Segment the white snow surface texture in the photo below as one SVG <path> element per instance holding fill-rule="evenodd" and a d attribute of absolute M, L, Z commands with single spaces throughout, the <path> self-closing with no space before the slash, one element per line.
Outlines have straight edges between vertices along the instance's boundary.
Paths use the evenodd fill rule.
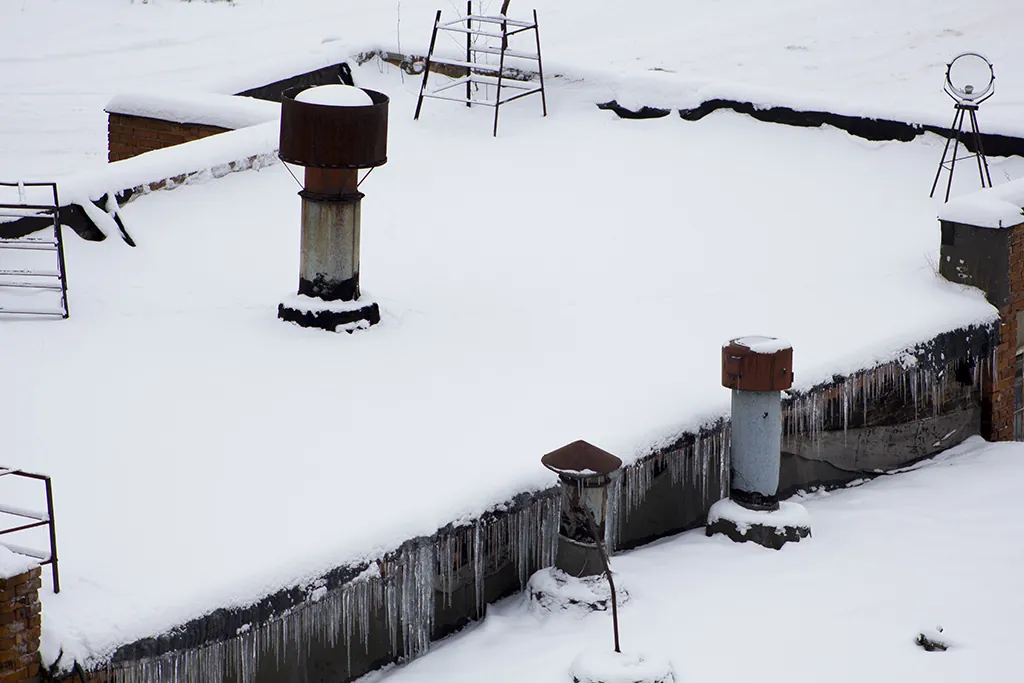
<path fill-rule="evenodd" d="M 772 683 L 862 683 L 866 681 L 918 683 L 1013 680 L 1018 669 L 1024 593 L 1017 589 L 1024 548 L 1013 540 L 1024 534 L 1024 502 L 1017 491 L 1024 472 L 1024 445 L 988 444 L 976 438 L 917 471 L 879 479 L 865 485 L 802 499 L 814 521 L 814 537 L 775 552 L 752 544 L 736 544 L 721 536 L 706 538 L 703 528 L 612 558 L 617 580 L 629 584 L 632 599 L 619 609 L 622 650 L 670 660 L 678 682 L 763 680 Z M 547 614 L 531 609 L 521 595 L 490 607 L 483 624 L 451 639 L 428 656 L 366 680 L 375 683 L 474 683 L 484 679 L 498 683 L 567 683 L 572 662 L 578 653 L 601 647 L 611 657 L 612 626 L 609 612 Z M 952 645 L 947 652 L 927 653 L 913 642 L 922 633 Z"/>
<path fill-rule="evenodd" d="M 24 555 L 16 554 L 6 547 L 0 546 L 0 579 L 7 579 L 29 571 L 39 566 L 39 562 L 31 558 Z"/>
<path fill-rule="evenodd" d="M 671 436 L 727 412 L 729 393 L 719 385 L 721 343 L 744 334 L 780 334 L 793 343 L 798 388 L 896 356 L 906 347 L 953 328 L 996 317 L 979 292 L 947 283 L 937 275 L 936 203 L 925 192 L 942 147 L 933 135 L 905 144 L 866 143 L 831 129 L 792 129 L 719 113 L 701 121 L 623 121 L 592 106 L 603 99 L 683 106 L 716 94 L 769 93 L 788 104 L 813 100 L 904 113 L 946 111 L 939 93 L 943 60 L 982 36 L 998 68 L 1023 49 L 1002 2 L 940 9 L 926 2 L 858 4 L 789 2 L 684 8 L 666 0 L 622 12 L 620 3 L 538 2 L 550 71 L 573 75 L 551 81 L 547 120 L 533 97 L 502 110 L 501 138 L 490 139 L 489 110 L 429 102 L 419 123 L 410 121 L 419 79 L 356 68 L 356 82 L 391 96 L 389 162 L 363 184 L 362 285 L 382 307 L 381 325 L 351 336 L 304 330 L 275 320 L 277 303 L 294 292 L 297 278 L 299 202 L 295 183 L 282 165 L 140 198 L 121 212 L 138 246 L 68 240 L 72 317 L 65 322 L 3 321 L 5 391 L 0 407 L 14 426 L 3 442 L 11 464 L 54 475 L 63 591 L 45 594 L 45 652 L 80 661 L 101 659 L 123 643 L 159 633 L 220 606 L 242 605 L 344 563 L 372 557 L 454 520 L 472 517 L 518 492 L 549 486 L 556 476 L 539 465 L 539 455 L 581 437 L 630 461 Z M 0 26 L 0 81 L 12 97 L 0 117 L 0 176 L 82 171 L 84 194 L 90 167 L 105 155 L 104 105 L 117 92 L 171 85 L 227 94 L 345 58 L 363 47 L 397 48 L 395 7 L 387 3 L 245 0 L 233 4 L 42 0 L 11 3 Z M 411 0 L 401 3 L 402 50 L 424 50 L 435 5 Z M 243 151 L 272 143 L 272 122 L 234 133 Z M 131 178 L 150 175 L 162 156 L 124 167 Z M 1019 163 L 992 160 L 996 178 L 1023 175 Z M 359 27 L 359 36 L 325 33 L 326 26 Z M 201 140 L 169 153 L 186 162 Z M 893 54 L 899 55 L 901 87 L 891 85 Z M 871 12 L 897 14 L 900 22 L 877 22 Z"/>
<path fill-rule="evenodd" d="M 118 94 L 106 104 L 105 111 L 182 123 L 195 123 L 234 129 L 255 125 L 280 118 L 280 106 L 276 103 L 249 97 L 241 97 L 211 93 L 200 93 L 137 92 Z"/>
<path fill-rule="evenodd" d="M 1007 228 L 1024 224 L 1024 179 L 1020 179 L 956 197 L 941 207 L 938 217 L 942 220 L 989 228 Z"/>
<path fill-rule="evenodd" d="M 138 247 L 68 240 L 72 316 L 64 322 L 4 321 L 7 391 L 0 405 L 16 428 L 5 437 L 12 464 L 50 473 L 56 481 L 63 591 L 44 596 L 49 653 L 61 646 L 69 660 L 102 657 L 119 644 L 160 632 L 220 606 L 243 605 L 341 564 L 373 556 L 458 519 L 470 518 L 519 492 L 551 486 L 557 477 L 538 462 L 541 455 L 581 437 L 630 461 L 677 433 L 728 413 L 729 391 L 719 385 L 722 341 L 753 333 L 779 334 L 792 343 L 798 388 L 898 356 L 902 349 L 952 328 L 995 319 L 980 293 L 937 277 L 936 203 L 921 191 L 939 149 L 938 137 L 909 143 L 869 144 L 832 129 L 794 129 L 723 113 L 691 125 L 672 118 L 644 122 L 622 121 L 566 87 L 553 89 L 551 116 L 539 117 L 539 102 L 504 112 L 502 136 L 490 139 L 489 111 L 441 104 L 418 122 L 392 115 L 388 163 L 362 184 L 362 284 L 365 298 L 380 302 L 382 323 L 352 336 L 299 328 L 276 320 L 277 303 L 293 295 L 297 284 L 300 205 L 295 182 L 282 164 L 139 198 L 121 211 Z M 412 111 L 417 83 L 363 67 L 356 82 L 391 96 L 393 112 Z"/>
<path fill-rule="evenodd" d="M 941 92 L 947 63 L 962 50 L 982 50 L 995 64 L 998 91 L 979 113 L 983 131 L 1024 134 L 1024 46 L 1019 38 L 1021 3 L 995 0 L 955 3 L 926 0 L 815 0 L 684 2 L 673 0 L 539 0 L 510 6 L 512 18 L 528 18 L 533 7 L 539 12 L 546 74 L 559 74 L 588 89 L 591 102 L 615 99 L 626 106 L 692 107 L 713 97 L 949 126 L 953 103 Z M 465 4 L 418 0 L 359 2 L 352 0 L 237 0 L 233 3 L 188 3 L 177 0 L 5 0 L 0 31 L 0 87 L 6 96 L 0 118 L 0 176 L 64 173 L 105 157 L 105 104 L 118 93 L 172 89 L 231 94 L 350 58 L 353 53 L 376 48 L 425 55 L 435 11 L 441 7 L 444 19 L 453 19 Z M 442 34 L 437 45 L 442 55 L 464 60 L 464 45 Z M 501 0 L 484 0 L 481 11 L 497 13 Z"/>

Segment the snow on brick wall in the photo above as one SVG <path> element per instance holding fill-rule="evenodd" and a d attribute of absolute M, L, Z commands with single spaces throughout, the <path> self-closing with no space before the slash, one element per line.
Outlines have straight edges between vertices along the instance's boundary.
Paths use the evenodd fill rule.
<path fill-rule="evenodd" d="M 116 96 L 105 107 L 108 117 L 108 161 L 116 161 L 149 151 L 199 139 L 218 133 L 256 125 L 274 120 L 280 115 L 279 104 L 253 98 L 207 93 L 129 93 Z"/>
<path fill-rule="evenodd" d="M 1024 224 L 1011 228 L 1009 263 L 1009 302 L 1000 308 L 1000 338 L 996 353 L 996 373 L 992 389 L 992 439 L 1000 441 L 1014 440 L 1013 416 L 1015 408 L 1014 391 L 1017 342 L 1019 333 L 1017 316 L 1024 311 Z"/>
<path fill-rule="evenodd" d="M 209 125 L 190 123 L 186 124 L 118 113 L 108 113 L 108 161 L 113 162 L 133 157 L 143 153 L 199 139 L 227 131 L 227 128 Z"/>
<path fill-rule="evenodd" d="M 41 606 L 39 595 L 41 584 L 41 568 L 37 565 L 20 573 L 0 580 L 0 683 L 31 683 L 39 681 L 40 668 Z"/>

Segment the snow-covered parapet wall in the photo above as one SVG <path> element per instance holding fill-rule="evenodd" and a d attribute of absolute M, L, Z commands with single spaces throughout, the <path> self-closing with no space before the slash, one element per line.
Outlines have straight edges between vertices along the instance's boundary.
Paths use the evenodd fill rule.
<path fill-rule="evenodd" d="M 232 172 L 263 167 L 276 163 L 280 121 L 275 118 L 264 123 L 156 150 L 110 163 L 103 167 L 67 175 L 56 180 L 62 206 L 75 205 L 81 206 L 89 220 L 108 237 L 124 230 L 116 218 L 119 198 L 126 199 L 153 191 L 224 176 Z"/>
<path fill-rule="evenodd" d="M 1004 228 L 1024 224 L 1024 178 L 991 188 L 987 188 L 955 199 L 942 206 L 937 217 L 942 221 L 989 228 Z"/>
<path fill-rule="evenodd" d="M 256 125 L 277 119 L 281 113 L 279 104 L 253 98 L 209 93 L 173 93 L 139 92 L 116 95 L 104 108 L 107 113 L 149 118 L 178 123 L 191 123 L 208 125 L 232 130 Z"/>

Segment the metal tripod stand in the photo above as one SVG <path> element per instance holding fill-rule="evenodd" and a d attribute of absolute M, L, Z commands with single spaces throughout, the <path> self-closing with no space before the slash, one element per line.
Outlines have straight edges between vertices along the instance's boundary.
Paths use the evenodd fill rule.
<path fill-rule="evenodd" d="M 955 106 L 955 116 L 950 130 L 951 134 L 947 139 L 942 156 L 929 197 L 933 197 L 943 169 L 948 170 L 949 174 L 944 201 L 948 202 L 950 194 L 954 171 L 956 162 L 976 157 L 982 188 L 992 187 L 992 183 L 987 160 L 984 152 L 976 115 L 979 105 L 972 103 L 958 102 Z M 962 136 L 965 118 L 969 119 L 970 125 L 970 135 L 975 151 L 961 157 L 957 157 L 960 141 Z M 947 160 L 951 141 L 954 143 L 952 156 Z M 970 149 L 965 141 L 965 148 Z"/>
<path fill-rule="evenodd" d="M 976 158 L 982 188 L 993 186 L 977 120 L 977 112 L 981 103 L 993 96 L 995 88 L 995 77 L 993 65 L 985 56 L 975 52 L 964 52 L 948 63 L 943 91 L 955 102 L 955 114 L 930 194 L 932 198 L 944 168 L 949 174 L 944 201 L 948 202 L 951 189 L 956 161 Z M 970 121 L 970 141 L 964 141 L 965 148 L 970 151 L 972 142 L 974 152 L 961 157 L 957 156 L 964 131 L 965 117 Z M 954 141 L 952 156 L 947 160 L 950 144 Z"/>

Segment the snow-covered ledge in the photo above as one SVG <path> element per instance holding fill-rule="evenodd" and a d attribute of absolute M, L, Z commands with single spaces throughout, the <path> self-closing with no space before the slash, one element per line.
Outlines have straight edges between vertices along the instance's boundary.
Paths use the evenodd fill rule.
<path fill-rule="evenodd" d="M 1024 178 L 994 187 L 985 189 L 954 199 L 943 206 L 938 214 L 939 221 L 989 228 L 1005 228 L 1024 224 Z"/>
<path fill-rule="evenodd" d="M 58 178 L 58 189 L 63 207 L 71 204 L 80 206 L 90 221 L 106 236 L 117 235 L 121 228 L 117 223 L 118 205 L 137 195 L 221 177 L 233 172 L 259 168 L 278 163 L 277 154 L 279 121 L 274 119 L 268 122 L 150 152 Z"/>
<path fill-rule="evenodd" d="M 135 92 L 117 95 L 106 104 L 105 111 L 109 114 L 120 114 L 178 123 L 195 123 L 233 130 L 255 125 L 277 119 L 280 114 L 280 104 L 248 97 L 210 93 L 178 92 Z"/>

